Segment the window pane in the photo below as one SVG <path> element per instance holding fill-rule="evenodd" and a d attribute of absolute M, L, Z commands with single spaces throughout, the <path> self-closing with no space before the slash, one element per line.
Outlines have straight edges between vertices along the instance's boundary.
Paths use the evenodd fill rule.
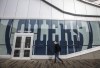
<path fill-rule="evenodd" d="M 91 22 L 90 23 L 92 28 L 93 36 L 93 44 L 91 45 L 100 45 L 100 33 L 99 35 L 100 31 L 100 30 L 98 22 L 94 21 L 93 21 Z"/>
<path fill-rule="evenodd" d="M 31 41 L 31 37 L 26 37 L 25 44 L 25 48 L 30 48 Z"/>
<path fill-rule="evenodd" d="M 21 46 L 21 41 L 22 37 L 16 37 L 16 41 L 15 48 L 20 48 Z"/>
<path fill-rule="evenodd" d="M 46 55 L 46 46 L 42 46 L 44 45 L 40 46 L 35 46 L 34 54 L 37 55 Z"/>
<path fill-rule="evenodd" d="M 30 50 L 24 50 L 24 57 L 29 57 L 30 53 Z"/>
<path fill-rule="evenodd" d="M 7 25 L 9 20 L 0 20 L 0 55 L 6 55 L 7 54 L 7 50 L 5 40 L 5 34 Z"/>
<path fill-rule="evenodd" d="M 9 20 L 1 20 L 0 27 L 0 44 L 5 44 L 5 33 L 7 25 Z"/>
<path fill-rule="evenodd" d="M 20 50 L 15 50 L 14 53 L 14 57 L 19 57 L 20 55 Z"/>
<path fill-rule="evenodd" d="M 14 20 L 13 23 L 12 33 L 18 32 L 17 31 L 17 29 L 19 20 Z"/>

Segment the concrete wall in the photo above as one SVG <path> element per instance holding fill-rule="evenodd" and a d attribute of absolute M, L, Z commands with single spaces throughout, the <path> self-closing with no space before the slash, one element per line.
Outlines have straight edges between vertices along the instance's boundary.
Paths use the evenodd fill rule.
<path fill-rule="evenodd" d="M 62 13 L 57 10 L 46 4 L 40 0 L 0 0 L 0 18 L 3 19 L 8 19 L 6 18 L 11 19 L 9 18 L 18 19 L 53 19 L 68 20 L 100 20 L 100 18 L 92 18 L 78 17 L 65 14 Z M 100 15 L 100 8 L 85 4 L 80 2 L 76 0 L 46 0 L 49 2 L 53 4 L 63 10 L 69 12 L 80 14 L 95 15 Z"/>

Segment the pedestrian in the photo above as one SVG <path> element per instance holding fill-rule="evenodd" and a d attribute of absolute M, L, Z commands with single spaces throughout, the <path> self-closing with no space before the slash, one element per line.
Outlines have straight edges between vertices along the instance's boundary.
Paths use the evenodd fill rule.
<path fill-rule="evenodd" d="M 61 62 L 62 64 L 63 62 L 59 57 L 59 53 L 61 52 L 61 48 L 59 44 L 57 44 L 59 43 L 55 41 L 54 44 L 54 50 L 55 58 L 54 62 L 55 64 L 57 60 Z"/>

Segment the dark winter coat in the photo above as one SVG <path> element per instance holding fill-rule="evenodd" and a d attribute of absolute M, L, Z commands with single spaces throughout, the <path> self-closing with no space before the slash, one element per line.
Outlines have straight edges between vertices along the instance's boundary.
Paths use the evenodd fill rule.
<path fill-rule="evenodd" d="M 61 46 L 60 48 L 59 44 L 54 44 L 54 52 L 57 53 L 61 51 Z"/>

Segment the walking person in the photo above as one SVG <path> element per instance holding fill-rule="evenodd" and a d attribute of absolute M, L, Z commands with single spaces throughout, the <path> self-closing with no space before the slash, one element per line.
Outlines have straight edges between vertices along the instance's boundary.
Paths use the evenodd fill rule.
<path fill-rule="evenodd" d="M 61 48 L 59 44 L 55 41 L 54 44 L 54 50 L 55 58 L 54 63 L 58 62 L 57 61 L 57 60 L 61 62 L 62 64 L 63 62 L 59 57 L 59 53 L 61 52 Z"/>

